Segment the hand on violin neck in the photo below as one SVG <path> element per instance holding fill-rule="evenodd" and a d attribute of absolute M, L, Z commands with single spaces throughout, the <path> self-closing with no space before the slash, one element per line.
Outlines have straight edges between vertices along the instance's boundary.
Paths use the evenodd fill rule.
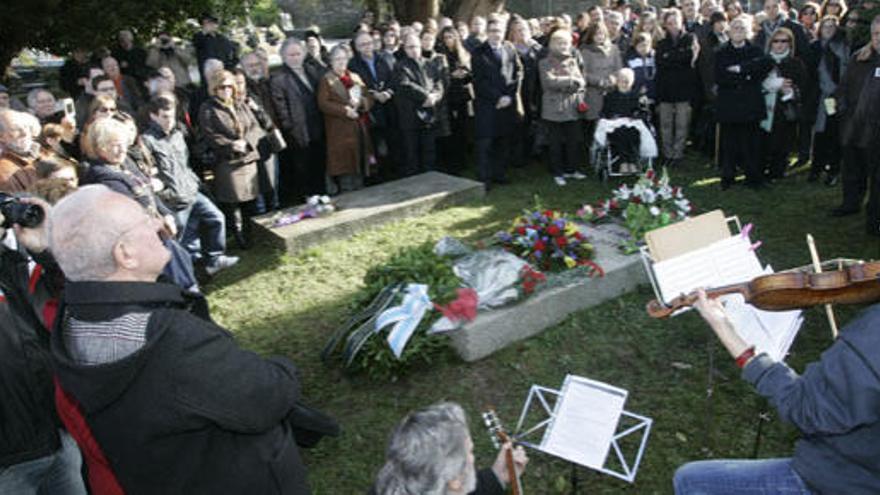
<path fill-rule="evenodd" d="M 697 300 L 693 305 L 715 333 L 724 346 L 733 358 L 740 356 L 744 351 L 750 347 L 749 343 L 745 342 L 737 332 L 723 305 L 718 300 L 708 298 L 704 289 L 697 290 Z"/>

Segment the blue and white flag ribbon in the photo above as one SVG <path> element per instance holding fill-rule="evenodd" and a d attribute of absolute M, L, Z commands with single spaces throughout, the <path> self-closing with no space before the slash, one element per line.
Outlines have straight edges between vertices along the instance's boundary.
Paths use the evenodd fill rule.
<path fill-rule="evenodd" d="M 381 313 L 376 321 L 375 328 L 376 333 L 388 325 L 394 323 L 395 325 L 389 333 L 387 340 L 395 356 L 399 359 L 409 339 L 432 304 L 427 293 L 428 286 L 421 284 L 409 284 L 406 289 L 406 293 L 400 306 L 390 308 Z"/>

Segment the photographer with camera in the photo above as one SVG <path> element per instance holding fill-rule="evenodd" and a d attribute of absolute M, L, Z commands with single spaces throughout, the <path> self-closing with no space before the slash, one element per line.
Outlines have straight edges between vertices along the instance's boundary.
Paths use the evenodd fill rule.
<path fill-rule="evenodd" d="M 169 68 L 173 73 L 176 86 L 181 88 L 190 86 L 192 82 L 190 77 L 189 66 L 194 63 L 192 55 L 185 49 L 177 44 L 168 32 L 163 32 L 158 35 L 156 44 L 149 48 L 146 59 L 146 65 L 154 69 L 158 70 L 164 67 Z"/>
<path fill-rule="evenodd" d="M 34 495 L 41 493 L 78 495 L 86 493 L 81 474 L 81 455 L 72 437 L 61 428 L 55 407 L 48 330 L 54 321 L 55 301 L 62 277 L 47 251 L 48 239 L 45 219 L 49 206 L 37 198 L 17 198 L 0 192 L 0 310 L 0 415 L 3 419 L 0 429 L 0 493 Z"/>

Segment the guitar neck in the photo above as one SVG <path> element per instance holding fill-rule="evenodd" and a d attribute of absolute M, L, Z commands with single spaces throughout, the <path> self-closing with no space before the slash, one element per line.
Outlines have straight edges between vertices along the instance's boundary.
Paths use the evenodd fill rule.
<path fill-rule="evenodd" d="M 509 478 L 507 481 L 510 488 L 510 495 L 523 495 L 522 487 L 516 468 L 513 455 L 513 450 L 512 448 L 506 452 L 505 458 L 507 470 Z M 499 438 L 504 442 L 512 441 L 506 433 L 499 433 Z"/>

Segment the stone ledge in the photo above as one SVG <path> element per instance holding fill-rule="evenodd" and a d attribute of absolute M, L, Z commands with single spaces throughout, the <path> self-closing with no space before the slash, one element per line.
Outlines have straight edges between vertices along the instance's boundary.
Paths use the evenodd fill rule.
<path fill-rule="evenodd" d="M 481 312 L 474 321 L 451 333 L 452 344 L 459 356 L 466 361 L 474 361 L 487 356 L 513 343 L 535 335 L 561 322 L 570 314 L 599 304 L 633 290 L 639 285 L 648 282 L 639 255 L 623 255 L 617 247 L 621 235 L 626 231 L 618 225 L 605 224 L 589 230 L 589 235 L 596 249 L 595 260 L 606 273 L 603 278 L 586 278 L 568 285 L 540 291 L 522 302 L 495 310 Z"/>
<path fill-rule="evenodd" d="M 357 191 L 341 194 L 333 199 L 339 211 L 324 217 L 305 220 L 295 224 L 279 227 L 272 227 L 277 212 L 253 218 L 257 235 L 266 238 L 273 245 L 284 248 L 290 253 L 296 253 L 316 245 L 329 241 L 348 238 L 360 232 L 390 222 L 420 215 L 432 210 L 484 198 L 485 192 L 481 182 L 436 172 L 429 172 L 370 187 Z M 284 209 L 284 213 L 295 212 L 300 207 Z"/>

